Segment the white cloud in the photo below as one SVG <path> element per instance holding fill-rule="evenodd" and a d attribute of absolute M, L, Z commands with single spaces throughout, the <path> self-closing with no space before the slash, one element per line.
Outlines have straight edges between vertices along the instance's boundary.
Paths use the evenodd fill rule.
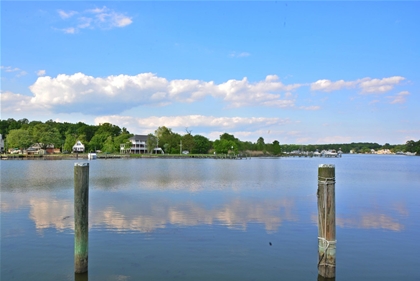
<path fill-rule="evenodd" d="M 299 109 L 306 110 L 310 110 L 312 111 L 319 110 L 322 108 L 319 106 L 300 106 Z"/>
<path fill-rule="evenodd" d="M 27 74 L 27 72 L 20 69 L 20 68 L 8 66 L 1 66 L 0 69 L 4 71 L 5 72 L 9 73 L 18 72 L 16 75 L 18 77 L 19 77 L 23 76 Z"/>
<path fill-rule="evenodd" d="M 311 90 L 314 91 L 320 91 L 329 92 L 339 90 L 345 88 L 351 88 L 356 86 L 357 82 L 358 81 L 351 81 L 347 82 L 343 80 L 335 81 L 337 82 L 332 82 L 331 80 L 323 79 L 315 82 L 311 84 Z"/>
<path fill-rule="evenodd" d="M 15 76 L 20 77 L 25 75 L 28 73 L 25 71 L 21 71 Z"/>
<path fill-rule="evenodd" d="M 161 126 L 165 126 L 172 129 L 182 131 L 187 127 L 191 129 L 198 128 L 208 128 L 222 132 L 238 130 L 245 128 L 249 130 L 260 129 L 263 127 L 284 125 L 290 123 L 289 119 L 259 117 L 220 117 L 197 115 L 173 116 L 153 116 L 145 118 L 141 118 L 126 116 L 113 115 L 109 116 L 103 116 L 95 118 L 95 124 L 107 123 L 117 124 L 122 127 L 125 127 L 134 132 L 145 133 L 150 132 Z"/>
<path fill-rule="evenodd" d="M 6 66 L 1 66 L 1 69 L 6 72 L 10 72 L 8 73 L 13 72 L 20 71 L 20 69 L 16 67 Z"/>
<path fill-rule="evenodd" d="M 39 70 L 36 72 L 37 76 L 44 76 L 46 74 L 46 70 Z"/>
<path fill-rule="evenodd" d="M 392 98 L 391 104 L 402 104 L 406 102 L 406 97 L 411 94 L 407 91 L 401 91 L 403 92 L 399 92 L 396 96 L 391 96 L 388 98 Z"/>
<path fill-rule="evenodd" d="M 81 12 L 73 11 L 68 11 L 58 10 L 58 13 L 61 18 L 70 22 L 72 26 L 65 28 L 56 28 L 56 29 L 68 34 L 73 34 L 78 32 L 79 30 L 88 28 L 93 29 L 99 28 L 102 29 L 110 29 L 118 27 L 124 27 L 129 25 L 133 22 L 131 17 L 127 16 L 123 14 L 110 9 L 105 6 L 100 8 L 89 9 Z"/>
<path fill-rule="evenodd" d="M 216 96 L 222 97 L 224 101 L 228 101 L 231 107 L 238 107 L 254 105 L 260 105 L 284 108 L 282 107 L 294 107 L 294 100 L 291 96 L 286 94 L 285 98 L 281 99 L 280 92 L 284 92 L 291 91 L 300 87 L 300 84 L 285 85 L 280 81 L 276 75 L 268 75 L 265 80 L 254 83 L 250 83 L 246 77 L 241 80 L 230 80 L 217 86 L 217 91 L 213 94 Z"/>
<path fill-rule="evenodd" d="M 123 116 L 116 115 L 112 116 L 103 116 L 95 118 L 94 122 L 97 124 L 108 122 L 123 127 L 127 128 L 130 132 L 138 134 L 146 134 L 153 133 L 159 126 L 165 126 L 182 135 L 185 134 L 185 127 L 193 131 L 193 134 L 200 134 L 212 140 L 218 139 L 220 135 L 227 132 L 244 141 L 251 141 L 255 142 L 259 136 L 263 136 L 267 141 L 271 142 L 275 139 L 280 140 L 285 133 L 287 126 L 293 123 L 290 119 L 258 117 L 221 117 L 197 115 L 171 116 L 155 116 L 144 118 L 139 118 L 128 116 Z"/>
<path fill-rule="evenodd" d="M 299 138 L 296 138 L 295 142 L 299 144 L 302 144 L 309 143 L 311 139 L 310 137 L 303 137 Z"/>
<path fill-rule="evenodd" d="M 207 96 L 223 100 L 231 107 L 253 106 L 294 107 L 294 96 L 287 92 L 282 98 L 281 93 L 285 91 L 291 91 L 298 88 L 300 84 L 285 85 L 274 75 L 269 75 L 265 80 L 253 83 L 249 82 L 246 77 L 241 80 L 229 80 L 224 83 L 216 84 L 212 81 L 208 82 L 199 80 L 182 79 L 169 81 L 152 73 L 144 73 L 133 76 L 126 75 L 110 76 L 104 78 L 88 76 L 82 73 L 78 73 L 71 75 L 61 74 L 54 78 L 47 76 L 39 77 L 30 89 L 34 95 L 32 102 L 42 104 L 56 111 L 67 112 L 83 112 L 88 107 L 92 114 L 117 113 L 142 105 L 154 105 L 161 106 L 176 102 L 184 102 L 191 103 L 202 99 Z"/>
<path fill-rule="evenodd" d="M 68 27 L 70 28 L 57 29 L 55 30 L 59 30 L 63 32 L 64 33 L 69 34 L 73 34 L 77 33 L 77 29 L 73 27 Z"/>
<path fill-rule="evenodd" d="M 70 11 L 66 12 L 62 10 L 59 10 L 57 11 L 59 15 L 62 19 L 66 19 L 72 17 L 74 15 L 78 14 L 78 12 L 74 11 Z"/>
<path fill-rule="evenodd" d="M 406 78 L 399 76 L 394 76 L 380 79 L 373 79 L 368 77 L 352 81 L 347 81 L 341 80 L 333 82 L 331 80 L 325 79 L 319 80 L 313 83 L 312 82 L 310 87 L 312 91 L 321 91 L 328 92 L 335 91 L 343 89 L 348 89 L 357 87 L 361 90 L 360 94 L 379 94 L 387 92 L 393 89 L 395 85 L 399 84 L 402 81 Z"/>
<path fill-rule="evenodd" d="M 80 17 L 78 20 L 79 23 L 78 23 L 77 27 L 81 29 L 87 28 L 91 26 L 93 20 L 92 18 L 84 17 Z"/>
<path fill-rule="evenodd" d="M 2 113 L 18 113 L 23 112 L 34 111 L 43 109 L 42 105 L 32 104 L 31 101 L 31 97 L 26 95 L 18 94 L 9 91 L 5 91 L 0 93 L 1 109 Z"/>
<path fill-rule="evenodd" d="M 85 11 L 88 13 L 92 13 L 94 22 L 99 26 L 106 27 L 104 28 L 117 27 L 123 27 L 128 25 L 132 23 L 132 19 L 131 18 L 120 13 L 118 13 L 104 6 L 103 8 L 97 8 Z"/>
<path fill-rule="evenodd" d="M 368 78 L 362 79 L 362 80 L 359 85 L 359 86 L 364 94 L 377 93 L 384 93 L 389 91 L 393 89 L 395 85 L 400 83 L 401 81 L 405 80 L 405 78 L 400 76 L 392 76 L 394 77 L 390 77 L 381 79 L 374 79 Z"/>
<path fill-rule="evenodd" d="M 242 52 L 238 53 L 237 52 L 233 52 L 228 56 L 233 57 L 238 57 L 238 58 L 242 57 L 246 57 L 250 56 L 250 53 L 246 52 Z"/>
<path fill-rule="evenodd" d="M 318 144 L 337 143 L 350 143 L 352 139 L 351 137 L 347 136 L 326 136 L 328 137 L 319 138 L 317 141 Z"/>

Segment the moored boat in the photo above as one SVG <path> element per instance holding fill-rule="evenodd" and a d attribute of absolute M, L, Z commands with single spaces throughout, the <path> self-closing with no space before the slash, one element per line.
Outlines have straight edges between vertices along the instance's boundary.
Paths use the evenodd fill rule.
<path fill-rule="evenodd" d="M 97 154 L 95 153 L 88 153 L 88 159 L 90 160 L 97 159 Z"/>

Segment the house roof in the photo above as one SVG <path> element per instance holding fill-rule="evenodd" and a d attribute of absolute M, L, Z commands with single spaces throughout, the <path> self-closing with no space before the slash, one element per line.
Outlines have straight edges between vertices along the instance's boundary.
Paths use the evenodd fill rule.
<path fill-rule="evenodd" d="M 79 141 L 77 141 L 75 145 L 72 147 L 84 147 L 84 145 Z"/>
<path fill-rule="evenodd" d="M 132 137 L 128 139 L 131 140 L 136 140 L 140 141 L 147 142 L 148 136 L 146 135 L 135 135 Z"/>

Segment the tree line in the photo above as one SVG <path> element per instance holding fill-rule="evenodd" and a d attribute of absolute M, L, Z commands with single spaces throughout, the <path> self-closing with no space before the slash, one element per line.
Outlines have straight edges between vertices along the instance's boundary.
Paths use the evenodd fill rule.
<path fill-rule="evenodd" d="M 204 154 L 216 152 L 220 154 L 257 152 L 261 155 L 277 155 L 298 150 L 303 151 L 328 150 L 333 149 L 337 150 L 341 149 L 344 153 L 348 153 L 352 150 L 356 153 L 368 153 L 372 150 L 389 149 L 394 152 L 416 152 L 420 156 L 420 141 L 407 140 L 406 144 L 391 145 L 387 143 L 383 145 L 365 142 L 355 143 L 307 145 L 291 144 L 281 144 L 276 139 L 271 143 L 265 143 L 264 138 L 260 137 L 254 142 L 240 140 L 233 135 L 228 133 L 220 134 L 219 139 L 212 141 L 206 137 L 198 134 L 194 135 L 186 127 L 186 133 L 182 135 L 163 125 L 148 135 L 147 144 L 150 153 L 157 145 L 167 154 L 179 154 L 185 151 L 195 154 Z M 0 131 L 9 148 L 25 149 L 36 143 L 45 148 L 52 146 L 70 152 L 78 139 L 85 145 L 85 151 L 95 151 L 99 150 L 112 153 L 120 151 L 121 143 L 127 148 L 132 147 L 129 138 L 133 136 L 127 129 L 108 123 L 96 125 L 89 125 L 82 122 L 75 123 L 59 122 L 51 120 L 44 122 L 25 119 L 16 120 L 10 118 L 6 120 L 0 120 Z"/>
<path fill-rule="evenodd" d="M 43 149 L 50 147 L 60 148 L 64 152 L 71 152 L 73 147 L 77 140 L 81 141 L 85 146 L 85 151 L 94 151 L 99 150 L 109 152 L 115 152 L 120 150 L 120 143 L 128 143 L 128 139 L 132 136 L 125 128 L 121 128 L 115 125 L 109 123 L 105 123 L 98 125 L 89 125 L 82 122 L 75 123 L 59 122 L 51 120 L 45 122 L 37 121 L 30 121 L 26 119 L 15 120 L 10 118 L 6 120 L 0 120 L 0 132 L 5 139 L 8 148 L 16 148 L 21 150 L 26 149 L 34 144 L 38 144 Z"/>

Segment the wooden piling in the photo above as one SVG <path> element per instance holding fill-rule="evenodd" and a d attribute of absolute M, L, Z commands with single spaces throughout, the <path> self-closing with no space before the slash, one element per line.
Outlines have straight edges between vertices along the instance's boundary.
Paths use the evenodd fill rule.
<path fill-rule="evenodd" d="M 335 165 L 321 164 L 318 168 L 318 189 L 317 193 L 318 201 L 318 274 L 324 278 L 335 278 L 336 268 L 336 234 L 335 211 Z"/>
<path fill-rule="evenodd" d="M 75 163 L 74 168 L 74 212 L 75 234 L 74 261 L 75 273 L 85 273 L 88 269 L 88 212 L 89 190 L 89 163 Z"/>

